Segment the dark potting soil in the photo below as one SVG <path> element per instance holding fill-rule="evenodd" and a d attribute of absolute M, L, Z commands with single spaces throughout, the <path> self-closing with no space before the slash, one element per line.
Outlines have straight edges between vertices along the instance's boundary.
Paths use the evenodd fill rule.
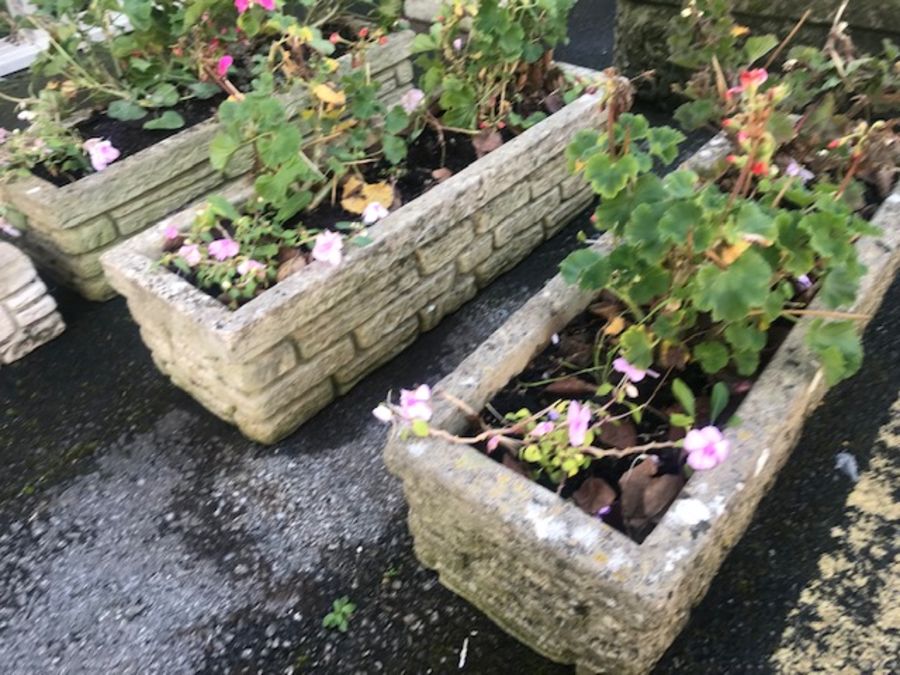
<path fill-rule="evenodd" d="M 444 132 L 442 139 L 431 127 L 426 127 L 418 137 L 409 144 L 407 157 L 400 170 L 383 161 L 367 166 L 361 173 L 367 183 L 385 181 L 393 184 L 395 200 L 393 208 L 410 202 L 450 176 L 460 171 L 475 161 L 477 157 L 469 135 L 455 132 Z M 286 227 L 301 227 L 319 230 L 337 230 L 340 223 L 359 221 L 360 216 L 342 209 L 339 196 L 334 203 L 326 201 L 310 211 L 302 213 L 286 223 Z M 299 257 L 307 263 L 312 261 L 310 249 L 282 249 L 279 259 L 283 265 Z M 200 289 L 231 307 L 232 303 L 219 287 Z M 195 274 L 187 275 L 173 265 L 168 268 L 196 285 Z M 183 238 L 179 237 L 165 245 L 167 251 L 174 251 L 181 245 Z M 448 173 L 435 177 L 434 172 L 439 169 L 445 169 Z"/>
<path fill-rule="evenodd" d="M 529 464 L 501 445 L 491 453 L 482 442 L 478 448 L 490 457 L 566 499 L 573 499 L 579 507 L 641 543 L 655 527 L 686 482 L 684 452 L 679 448 L 654 449 L 648 452 L 597 458 L 584 470 L 557 485 L 534 464 Z M 593 373 L 582 372 L 594 365 L 593 344 L 612 316 L 624 315 L 627 311 L 603 292 L 587 311 L 577 317 L 560 332 L 558 343 L 550 345 L 533 359 L 524 371 L 493 397 L 481 414 L 483 422 L 495 428 L 509 425 L 502 416 L 526 408 L 534 413 L 560 400 L 592 401 L 602 406 L 611 397 L 591 395 L 601 383 L 602 367 Z M 672 394 L 671 383 L 676 377 L 684 381 L 696 396 L 696 426 L 709 425 L 710 393 L 715 382 L 722 381 L 729 387 L 729 405 L 718 419 L 729 420 L 751 386 L 788 334 L 792 324 L 782 318 L 770 328 L 757 375 L 748 378 L 728 371 L 711 378 L 694 363 L 682 369 L 653 366 L 659 377 L 648 376 L 635 385 L 639 396 L 628 400 L 637 405 L 648 403 L 639 422 L 630 417 L 626 405 L 614 404 L 609 410 L 612 415 L 623 419 L 602 426 L 593 445 L 600 448 L 622 449 L 653 442 L 677 441 L 685 435 L 683 430 L 668 423 L 670 413 L 685 412 Z M 596 363 L 605 364 L 606 354 L 601 352 Z M 472 434 L 483 430 L 473 425 Z"/>

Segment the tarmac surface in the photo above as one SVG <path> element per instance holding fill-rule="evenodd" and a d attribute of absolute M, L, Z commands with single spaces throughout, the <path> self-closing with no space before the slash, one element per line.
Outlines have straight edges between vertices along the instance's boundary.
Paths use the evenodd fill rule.
<path fill-rule="evenodd" d="M 12 366 L 0 368 L 0 564 L 0 673 L 142 672 L 385 673 L 570 673 L 573 669 L 548 662 L 499 630 L 475 609 L 443 588 L 414 558 L 400 485 L 384 469 L 380 454 L 385 431 L 368 412 L 391 389 L 441 379 L 550 277 L 587 222 L 586 215 L 443 323 L 279 445 L 257 446 L 205 411 L 156 371 L 121 298 L 97 305 L 56 290 L 69 329 L 63 336 Z M 893 285 L 865 337 L 867 356 L 860 374 L 832 390 L 810 420 L 794 454 L 687 627 L 657 667 L 657 672 L 891 672 L 900 669 L 895 655 L 900 651 L 900 397 L 900 280 Z M 581 1 L 573 18 L 573 44 L 559 56 L 582 65 L 606 66 L 611 55 L 611 3 Z M 321 627 L 333 601 L 344 595 L 357 605 L 346 634 Z M 859 466 L 856 479 L 836 468 L 835 455 L 848 452 Z"/>

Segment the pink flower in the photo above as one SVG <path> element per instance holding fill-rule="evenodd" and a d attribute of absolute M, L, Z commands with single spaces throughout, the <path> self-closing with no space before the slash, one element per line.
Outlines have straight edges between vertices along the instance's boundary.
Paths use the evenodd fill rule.
<path fill-rule="evenodd" d="M 401 389 L 400 396 L 400 413 L 405 419 L 410 420 L 420 419 L 426 421 L 430 420 L 432 415 L 431 398 L 431 391 L 429 385 L 422 385 L 414 390 L 407 390 Z"/>
<path fill-rule="evenodd" d="M 343 239 L 339 233 L 327 231 L 317 234 L 312 252 L 312 257 L 316 260 L 324 262 L 334 266 L 339 265 L 342 259 L 342 255 Z"/>
<path fill-rule="evenodd" d="M 232 56 L 226 54 L 219 59 L 217 63 L 216 69 L 217 73 L 220 78 L 224 78 L 233 64 L 234 60 Z"/>
<path fill-rule="evenodd" d="M 493 436 L 487 441 L 486 448 L 488 452 L 494 452 L 499 446 L 501 439 L 500 435 Z"/>
<path fill-rule="evenodd" d="M 458 37 L 459 38 L 454 39 L 452 43 L 453 49 L 460 52 L 463 46 L 463 42 L 462 38 Z"/>
<path fill-rule="evenodd" d="M 22 235 L 20 230 L 12 225 L 4 218 L 0 217 L 0 232 L 12 238 L 16 238 Z"/>
<path fill-rule="evenodd" d="M 652 377 L 656 378 L 660 375 L 652 370 L 642 370 L 633 366 L 623 357 L 619 357 L 613 361 L 613 369 L 623 374 L 632 382 L 636 383 L 642 381 L 648 373 Z"/>
<path fill-rule="evenodd" d="M 82 147 L 88 154 L 92 165 L 95 170 L 99 172 L 103 170 L 120 156 L 120 151 L 114 147 L 110 141 L 97 138 L 93 138 L 85 140 Z"/>
<path fill-rule="evenodd" d="M 391 421 L 393 418 L 393 413 L 388 406 L 383 404 L 379 404 L 376 408 L 372 410 L 372 414 L 379 420 L 386 423 Z"/>
<path fill-rule="evenodd" d="M 811 180 L 815 177 L 813 173 L 807 169 L 802 165 L 791 159 L 785 170 L 785 174 L 791 177 L 799 178 L 802 183 L 805 183 Z"/>
<path fill-rule="evenodd" d="M 757 161 L 752 164 L 751 169 L 751 173 L 758 176 L 768 174 L 768 167 L 765 162 Z"/>
<path fill-rule="evenodd" d="M 812 282 L 808 275 L 804 274 L 799 276 L 795 279 L 796 284 L 801 291 L 806 291 L 812 287 Z"/>
<path fill-rule="evenodd" d="M 546 421 L 538 423 L 531 431 L 529 435 L 536 437 L 540 437 L 545 435 L 553 431 L 555 427 L 554 423 L 550 421 Z"/>
<path fill-rule="evenodd" d="M 217 260 L 222 261 L 233 257 L 238 254 L 240 247 L 238 243 L 232 239 L 228 238 L 224 238 L 215 240 L 208 245 L 208 250 L 211 256 Z"/>
<path fill-rule="evenodd" d="M 401 106 L 407 114 L 413 113 L 421 104 L 425 97 L 424 93 L 421 89 L 413 88 L 408 91 L 400 98 L 399 102 Z"/>
<path fill-rule="evenodd" d="M 583 406 L 574 400 L 570 402 L 567 413 L 568 433 L 570 445 L 574 447 L 580 447 L 584 444 L 591 417 L 591 413 L 590 408 L 586 405 Z"/>
<path fill-rule="evenodd" d="M 165 227 L 164 232 L 164 238 L 167 240 L 172 240 L 176 238 L 180 235 L 179 229 L 173 224 L 170 224 Z"/>
<path fill-rule="evenodd" d="M 763 68 L 751 69 L 740 74 L 740 83 L 742 88 L 753 87 L 758 87 L 766 81 L 768 77 L 767 71 Z"/>
<path fill-rule="evenodd" d="M 727 90 L 725 96 L 726 96 L 726 100 L 730 102 L 734 96 L 739 94 L 744 91 L 744 87 L 740 86 L 735 86 L 737 87 L 732 87 Z M 729 120 L 729 124 L 733 121 Z"/>
<path fill-rule="evenodd" d="M 198 246 L 194 244 L 190 244 L 186 245 L 182 245 L 176 254 L 185 260 L 190 267 L 195 267 L 201 262 L 202 256 Z"/>
<path fill-rule="evenodd" d="M 275 4 L 274 0 L 234 0 L 234 4 L 239 14 L 242 14 L 249 9 L 250 5 L 255 4 L 260 6 L 269 11 L 273 11 L 275 8 Z"/>
<path fill-rule="evenodd" d="M 250 273 L 256 273 L 259 277 L 259 273 L 265 271 L 266 267 L 263 263 L 252 259 L 248 259 L 239 263 L 236 268 L 238 273 L 242 276 L 246 275 Z"/>
<path fill-rule="evenodd" d="M 684 448 L 688 454 L 687 463 L 693 469 L 699 471 L 711 469 L 723 462 L 728 456 L 730 448 L 730 443 L 715 426 L 707 426 L 701 429 L 693 429 L 688 432 L 684 441 Z"/>
<path fill-rule="evenodd" d="M 362 214 L 362 220 L 364 224 L 369 225 L 373 224 L 379 220 L 389 215 L 389 211 L 383 205 L 378 202 L 370 202 L 365 208 Z"/>

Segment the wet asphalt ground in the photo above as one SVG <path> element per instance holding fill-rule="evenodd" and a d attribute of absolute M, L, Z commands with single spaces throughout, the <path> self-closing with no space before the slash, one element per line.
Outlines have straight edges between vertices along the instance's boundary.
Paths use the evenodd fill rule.
<path fill-rule="evenodd" d="M 400 485 L 385 472 L 380 456 L 384 433 L 368 413 L 390 388 L 439 380 L 548 279 L 588 221 L 584 216 L 440 326 L 281 443 L 268 448 L 254 444 L 206 412 L 156 371 L 121 298 L 102 304 L 86 303 L 60 289 L 54 289 L 69 327 L 62 337 L 12 366 L 0 368 L 0 640 L 0 673 L 142 672 L 481 673 L 569 673 L 572 669 L 548 662 L 497 629 L 475 609 L 439 586 L 434 574 L 419 567 L 413 555 Z M 865 336 L 867 355 L 861 374 L 834 389 L 810 420 L 795 453 L 747 533 L 728 558 L 705 601 L 659 665 L 658 672 L 891 672 L 900 641 L 898 543 L 900 323 L 900 282 L 895 282 Z M 611 3 L 581 1 L 573 18 L 573 44 L 559 56 L 582 65 L 605 66 L 611 58 Z M 346 634 L 320 625 L 334 600 L 344 595 L 357 605 Z M 849 451 L 859 463 L 858 482 L 835 470 L 834 455 Z"/>

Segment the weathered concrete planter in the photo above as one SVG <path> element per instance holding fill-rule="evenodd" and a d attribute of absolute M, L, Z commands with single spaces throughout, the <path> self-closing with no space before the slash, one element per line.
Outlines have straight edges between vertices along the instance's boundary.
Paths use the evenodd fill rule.
<path fill-rule="evenodd" d="M 111 284 L 124 295 L 159 368 L 216 415 L 237 425 L 248 437 L 271 443 L 286 435 L 338 395 L 351 389 L 363 376 L 410 345 L 421 331 L 428 330 L 474 295 L 478 289 L 515 264 L 593 199 L 582 179 L 568 175 L 563 152 L 570 138 L 580 129 L 596 126 L 602 118 L 597 95 L 586 95 L 385 218 L 370 231 L 374 242 L 364 248 L 351 248 L 338 268 L 315 262 L 233 312 L 186 281 L 156 264 L 161 252 L 163 223 L 104 255 L 102 262 Z M 195 214 L 190 208 L 167 221 L 186 228 Z M 249 195 L 246 184 L 238 183 L 227 195 L 237 203 Z"/>
<path fill-rule="evenodd" d="M 683 5 L 682 0 L 618 0 L 616 6 L 615 64 L 624 74 L 633 75 L 649 70 L 655 70 L 664 90 L 659 91 L 664 95 L 668 94 L 668 83 L 684 78 L 677 76 L 675 68 L 668 62 L 667 29 L 670 21 L 677 16 Z M 797 2 L 793 0 L 735 0 L 731 4 L 737 20 L 751 28 L 755 34 L 772 33 L 780 38 L 786 36 L 807 9 L 811 10 L 810 17 L 791 44 L 823 45 L 834 17 L 843 0 L 812 0 L 808 2 Z M 896 41 L 900 33 L 900 12 L 895 4 L 891 10 L 883 0 L 856 0 L 850 2 L 843 16 L 850 26 L 851 36 L 858 45 L 869 52 L 876 53 L 880 51 L 882 38 L 891 38 Z"/>
<path fill-rule="evenodd" d="M 580 673 L 632 673 L 649 671 L 687 620 L 691 608 L 703 597 L 723 558 L 745 530 L 756 507 L 790 453 L 806 417 L 824 394 L 823 377 L 804 345 L 805 319 L 794 328 L 738 410 L 743 425 L 727 432 L 734 447 L 728 461 L 713 470 L 694 474 L 653 533 L 640 545 L 546 489 L 500 465 L 473 448 L 432 439 L 390 437 L 384 454 L 389 469 L 403 480 L 416 553 L 425 565 L 438 571 L 442 583 L 477 606 L 508 632 L 555 661 L 577 664 Z M 558 275 L 434 389 L 456 396 L 478 411 L 549 343 L 551 337 L 587 307 L 592 296 L 569 286 Z M 884 236 L 859 243 L 860 259 L 868 268 L 854 312 L 874 312 L 900 264 L 900 186 L 874 218 Z M 465 433 L 468 422 L 463 413 L 437 396 L 433 424 L 455 433 Z"/>
<path fill-rule="evenodd" d="M 73 287 L 88 299 L 101 300 L 111 297 L 115 293 L 104 277 L 99 261 L 101 253 L 196 199 L 247 173 L 251 166 L 250 155 L 235 158 L 225 174 L 213 170 L 208 159 L 208 144 L 218 131 L 218 121 L 211 119 L 168 138 L 97 173 L 60 188 L 35 176 L 0 185 L 0 201 L 20 212 L 26 219 L 23 238 L 17 243 L 62 284 Z M 373 77 L 383 82 L 381 95 L 391 103 L 411 86 L 413 71 L 409 57 L 413 32 L 404 31 L 390 36 L 387 44 L 373 46 L 368 56 Z M 288 103 L 298 101 L 301 93 L 284 94 Z M 349 68 L 349 56 L 344 56 L 343 66 Z"/>
<path fill-rule="evenodd" d="M 58 311 L 54 298 L 49 294 L 28 257 L 11 244 L 0 242 L 0 364 L 8 364 L 26 355 L 35 349 L 56 337 L 64 331 L 65 325 Z"/>

